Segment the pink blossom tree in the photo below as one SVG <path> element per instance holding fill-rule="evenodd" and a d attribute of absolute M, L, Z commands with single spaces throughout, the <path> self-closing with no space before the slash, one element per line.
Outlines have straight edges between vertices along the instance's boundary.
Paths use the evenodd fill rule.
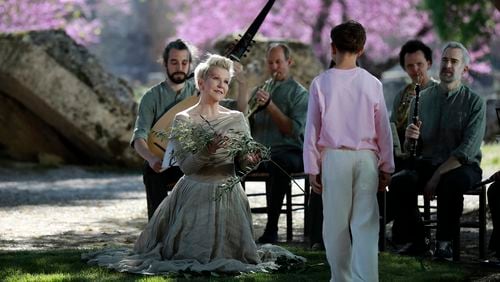
<path fill-rule="evenodd" d="M 312 45 L 315 52 L 326 65 L 329 59 L 329 34 L 331 27 L 348 19 L 355 19 L 365 26 L 368 36 L 364 55 L 361 60 L 362 65 L 375 75 L 379 75 L 384 71 L 396 63 L 400 46 L 406 41 L 413 38 L 419 38 L 425 42 L 435 46 L 439 40 L 436 31 L 433 27 L 432 14 L 432 6 L 425 7 L 421 0 L 374 0 L 368 1 L 354 0 L 277 0 L 259 31 L 264 36 L 272 38 L 284 38 L 298 40 Z M 231 33 L 244 31 L 267 1 L 263 0 L 186 0 L 184 1 L 172 1 L 172 10 L 176 12 L 174 23 L 177 23 L 177 36 L 184 38 L 203 48 L 209 48 L 217 38 Z M 488 42 L 484 42 L 479 45 L 484 46 Z"/>
<path fill-rule="evenodd" d="M 63 29 L 74 39 L 79 43 L 84 44 L 96 43 L 98 41 L 101 27 L 101 21 L 94 16 L 96 4 L 88 4 L 92 2 L 84 0 L 52 0 L 48 1 L 42 0 L 4 0 L 0 2 L 0 32 L 7 33 L 29 31 L 34 30 Z M 128 0 L 114 0 L 105 2 L 109 5 L 114 5 L 126 13 L 128 10 Z"/>

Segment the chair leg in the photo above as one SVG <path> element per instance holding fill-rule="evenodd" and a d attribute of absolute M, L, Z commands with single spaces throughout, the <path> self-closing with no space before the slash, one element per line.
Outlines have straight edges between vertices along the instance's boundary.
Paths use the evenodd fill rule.
<path fill-rule="evenodd" d="M 380 220 L 379 225 L 380 225 L 379 234 L 379 251 L 385 251 L 386 245 L 385 235 L 386 231 L 386 192 L 384 191 L 378 193 L 382 193 L 382 195 L 380 198 L 379 205 L 381 205 L 381 212 L 379 220 Z"/>
<path fill-rule="evenodd" d="M 310 189 L 310 185 L 308 177 L 305 177 L 304 180 L 304 237 L 310 236 L 309 235 L 309 223 L 309 205 Z"/>
<path fill-rule="evenodd" d="M 287 191 L 286 196 L 286 226 L 287 232 L 286 230 L 287 241 L 292 241 L 293 237 L 293 230 L 292 211 L 292 200 L 291 193 L 292 195 L 291 187 L 290 185 L 290 189 Z"/>
<path fill-rule="evenodd" d="M 457 261 L 456 262 L 460 261 L 460 256 L 461 258 L 460 252 L 461 248 L 460 235 L 460 226 L 459 226 L 457 231 L 455 231 L 455 233 L 454 238 L 452 243 L 453 255 L 453 261 Z"/>
<path fill-rule="evenodd" d="M 479 256 L 482 260 L 486 258 L 486 187 L 483 185 L 480 192 L 479 197 Z"/>
<path fill-rule="evenodd" d="M 431 218 L 431 207 L 430 200 L 426 199 L 423 195 L 424 205 L 424 209 L 423 216 L 424 222 L 430 222 Z M 430 239 L 431 237 L 431 232 L 430 228 L 425 228 L 425 236 Z"/>

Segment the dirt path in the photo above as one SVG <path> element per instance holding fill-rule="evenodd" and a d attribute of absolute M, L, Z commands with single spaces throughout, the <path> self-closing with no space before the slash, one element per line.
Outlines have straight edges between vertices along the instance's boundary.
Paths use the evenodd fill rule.
<path fill-rule="evenodd" d="M 98 247 L 110 244 L 132 244 L 146 223 L 146 200 L 140 171 L 123 171 L 67 166 L 59 168 L 44 169 L 28 164 L 9 164 L 8 166 L 0 165 L 0 250 L 23 250 L 61 248 L 81 248 Z M 255 236 L 261 235 L 265 221 L 265 215 L 254 215 Z M 303 213 L 298 211 L 293 215 L 302 219 L 294 221 L 296 240 L 304 240 L 298 233 L 301 233 Z M 285 239 L 284 218 L 280 223 L 280 238 Z M 247 185 L 247 189 L 260 189 L 259 183 Z M 251 200 L 251 204 L 262 205 L 263 198 Z"/>
<path fill-rule="evenodd" d="M 44 169 L 31 165 L 23 164 L 9 164 L 8 166 L 0 165 L 0 250 L 41 249 L 77 247 L 81 248 L 98 247 L 109 244 L 132 244 L 146 223 L 146 201 L 140 171 L 123 171 L 98 168 L 88 168 L 72 166 L 65 166 L 60 168 Z M 463 260 L 477 261 L 477 232 L 473 230 L 462 231 Z M 303 241 L 302 233 L 303 227 L 303 211 L 294 212 L 294 241 Z M 265 215 L 253 215 L 254 220 L 255 236 L 261 235 L 265 220 Z M 467 197 L 465 201 L 465 213 L 469 212 L 477 206 L 476 197 Z M 263 183 L 248 183 L 247 188 L 249 192 L 257 190 L 264 191 Z M 285 216 L 281 216 L 280 225 L 280 239 L 285 240 Z M 264 196 L 259 199 L 251 198 L 250 205 L 264 206 Z M 491 223 L 487 226 L 491 229 Z"/>
<path fill-rule="evenodd" d="M 58 168 L 45 169 L 32 165 L 15 163 L 6 165 L 0 162 L 0 250 L 35 250 L 69 248 L 97 248 L 109 245 L 126 245 L 131 246 L 146 223 L 146 201 L 140 171 L 122 171 L 109 169 L 66 166 Z M 462 231 L 462 265 L 475 268 L 480 267 L 478 262 L 477 233 L 472 230 Z M 303 243 L 303 211 L 294 212 L 294 241 Z M 480 268 L 477 279 L 481 281 L 500 281 L 500 275 L 492 274 L 492 269 Z M 256 237 L 262 233 L 266 220 L 265 215 L 253 215 L 254 228 Z M 470 212 L 477 204 L 476 198 L 465 198 L 465 213 Z M 247 183 L 247 191 L 252 192 L 265 190 L 262 183 Z M 285 217 L 281 215 L 279 238 L 285 241 Z M 264 197 L 260 199 L 250 198 L 250 206 L 264 206 Z M 489 233 L 492 227 L 489 219 L 488 229 Z"/>

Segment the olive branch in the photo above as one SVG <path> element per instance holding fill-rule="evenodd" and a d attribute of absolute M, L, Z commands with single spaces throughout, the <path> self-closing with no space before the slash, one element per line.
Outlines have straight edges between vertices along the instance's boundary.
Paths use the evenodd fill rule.
<path fill-rule="evenodd" d="M 229 129 L 227 134 L 224 137 L 226 142 L 227 157 L 238 159 L 250 154 L 256 154 L 260 156 L 259 162 L 253 163 L 239 162 L 243 165 L 237 173 L 237 175 L 229 178 L 223 183 L 218 186 L 214 200 L 220 200 L 224 194 L 229 192 L 240 182 L 263 162 L 270 162 L 277 166 L 284 173 L 303 191 L 304 190 L 284 169 L 271 159 L 271 149 L 256 141 L 252 138 L 241 131 L 237 131 L 233 129 Z M 190 154 L 196 153 L 207 147 L 216 137 L 218 133 L 209 121 L 202 116 L 200 116 L 204 122 L 203 124 L 196 123 L 188 121 L 180 121 L 171 129 L 170 136 L 176 138 L 181 146 L 177 151 L 174 151 L 174 157 L 178 158 Z M 163 131 L 154 131 L 153 133 L 159 138 L 168 138 L 167 132 Z"/>

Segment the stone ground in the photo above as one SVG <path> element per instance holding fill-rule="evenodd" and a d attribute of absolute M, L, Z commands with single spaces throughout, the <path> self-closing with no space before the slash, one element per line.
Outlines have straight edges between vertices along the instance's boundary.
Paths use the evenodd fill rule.
<path fill-rule="evenodd" d="M 139 170 L 122 170 L 94 167 L 63 166 L 58 168 L 41 168 L 35 165 L 23 163 L 0 163 L 0 251 L 11 250 L 40 250 L 66 248 L 92 248 L 110 245 L 131 245 L 146 223 L 146 205 L 145 194 Z M 470 264 L 479 266 L 477 246 L 477 232 L 465 229 L 462 233 L 462 263 Z M 305 246 L 303 234 L 303 211 L 296 211 L 294 215 L 294 241 Z M 254 219 L 255 237 L 261 235 L 266 220 L 265 215 L 255 214 Z M 477 206 L 476 197 L 466 198 L 465 205 L 466 216 L 474 216 L 473 207 Z M 263 183 L 247 183 L 247 191 L 264 191 Z M 282 215 L 279 237 L 281 241 L 285 241 L 285 219 Z M 262 206 L 265 202 L 264 197 L 250 199 L 250 206 Z M 490 219 L 488 219 L 488 236 L 492 228 Z M 392 246 L 388 244 L 388 251 Z"/>

